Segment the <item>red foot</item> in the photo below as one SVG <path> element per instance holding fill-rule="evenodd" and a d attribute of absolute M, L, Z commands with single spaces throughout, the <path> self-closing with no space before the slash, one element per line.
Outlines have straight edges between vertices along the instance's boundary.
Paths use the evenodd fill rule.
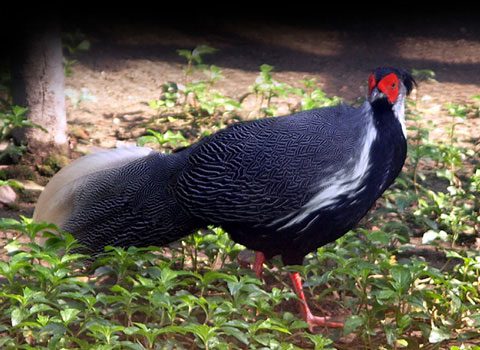
<path fill-rule="evenodd" d="M 313 333 L 315 329 L 315 328 L 319 327 L 336 328 L 343 328 L 345 323 L 336 321 L 332 321 L 330 317 L 325 317 L 315 316 L 310 313 L 308 315 L 304 316 L 304 320 L 307 322 L 309 330 Z"/>
<path fill-rule="evenodd" d="M 305 321 L 308 325 L 310 331 L 313 332 L 316 327 L 342 328 L 345 326 L 342 322 L 332 321 L 330 317 L 324 317 L 314 316 L 311 312 L 306 300 L 303 290 L 303 285 L 299 273 L 295 272 L 296 273 L 290 273 L 290 277 L 292 281 L 294 289 L 299 299 L 299 305 L 300 311 Z"/>

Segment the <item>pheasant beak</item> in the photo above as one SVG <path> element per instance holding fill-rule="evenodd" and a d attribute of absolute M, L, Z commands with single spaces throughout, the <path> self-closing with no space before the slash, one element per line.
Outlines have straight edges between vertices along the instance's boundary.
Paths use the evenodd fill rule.
<path fill-rule="evenodd" d="M 369 98 L 369 102 L 372 103 L 377 100 L 380 99 L 384 98 L 387 96 L 377 88 L 375 87 L 371 92 Z"/>

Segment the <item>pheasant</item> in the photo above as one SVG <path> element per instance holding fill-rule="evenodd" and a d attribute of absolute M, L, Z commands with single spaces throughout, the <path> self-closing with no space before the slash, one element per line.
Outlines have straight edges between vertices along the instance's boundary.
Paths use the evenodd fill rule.
<path fill-rule="evenodd" d="M 401 172 L 406 156 L 407 149 L 404 104 L 415 83 L 411 75 L 404 70 L 390 67 L 381 67 L 372 71 L 368 79 L 368 99 L 358 108 L 345 105 L 309 110 L 286 116 L 266 118 L 234 124 L 180 151 L 166 155 L 140 146 L 101 152 L 80 158 L 54 176 L 40 197 L 34 215 L 34 220 L 53 222 L 72 234 L 93 254 L 101 252 L 104 246 L 161 246 L 177 240 L 209 225 L 222 226 L 234 241 L 256 251 L 255 271 L 260 277 L 263 262 L 279 255 L 285 265 L 301 265 L 305 256 L 320 247 L 337 239 L 356 226 L 376 201 Z M 300 312 L 312 331 L 316 327 L 342 327 L 342 323 L 328 318 L 313 315 L 307 303 L 299 273 L 291 272 L 290 277 L 299 300 Z"/>

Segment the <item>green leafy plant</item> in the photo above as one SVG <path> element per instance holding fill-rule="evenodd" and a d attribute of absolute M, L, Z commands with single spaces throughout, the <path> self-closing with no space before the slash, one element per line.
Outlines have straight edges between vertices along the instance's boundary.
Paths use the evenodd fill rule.
<path fill-rule="evenodd" d="M 179 94 L 179 89 L 177 84 L 173 82 L 170 82 L 162 84 L 162 90 L 160 98 L 161 99 L 149 101 L 149 106 L 153 109 L 158 111 L 171 109 L 176 106 L 180 97 Z"/>
<path fill-rule="evenodd" d="M 83 102 L 87 101 L 96 102 L 97 100 L 96 96 L 95 96 L 86 88 L 82 88 L 79 90 L 74 89 L 70 88 L 66 88 L 65 91 L 65 95 L 70 101 L 74 108 L 77 109 L 80 105 Z"/>
<path fill-rule="evenodd" d="M 298 94 L 302 97 L 301 104 L 302 110 L 307 110 L 324 107 L 338 105 L 342 100 L 338 97 L 328 97 L 324 91 L 317 87 L 316 81 L 313 79 L 307 79 L 302 81 L 306 89 L 299 89 Z"/>
<path fill-rule="evenodd" d="M 187 61 L 187 66 L 184 72 L 187 77 L 192 74 L 194 70 L 200 70 L 205 68 L 204 59 L 204 55 L 210 55 L 218 51 L 216 48 L 211 47 L 207 45 L 199 45 L 192 50 L 184 49 L 180 49 L 176 51 L 180 56 L 185 58 Z"/>
<path fill-rule="evenodd" d="M 0 140 L 6 140 L 11 137 L 11 133 L 15 128 L 30 127 L 40 128 L 46 132 L 42 127 L 34 123 L 27 119 L 27 115 L 28 109 L 23 107 L 14 105 L 7 111 L 0 112 Z"/>
<path fill-rule="evenodd" d="M 19 160 L 26 150 L 26 145 L 16 145 L 11 140 L 13 130 L 19 128 L 37 128 L 45 132 L 48 132 L 44 128 L 28 119 L 27 117 L 28 109 L 20 106 L 14 105 L 0 111 L 0 142 L 3 141 L 8 143 L 7 147 L 0 152 L 0 163 L 3 163 L 6 158 L 10 162 L 18 162 Z"/>
<path fill-rule="evenodd" d="M 208 259 L 198 257 L 196 272 L 187 267 L 183 270 L 173 267 L 179 262 L 177 258 L 168 258 L 158 253 L 158 248 L 134 248 L 125 249 L 110 247 L 87 269 L 84 263 L 85 256 L 76 252 L 79 246 L 71 235 L 58 230 L 54 225 L 33 222 L 29 219 L 22 220 L 4 219 L 0 220 L 0 229 L 16 232 L 29 238 L 26 242 L 17 238 L 9 240 L 4 247 L 6 260 L 0 262 L 0 276 L 5 279 L 0 294 L 0 327 L 2 347 L 68 348 L 75 349 L 88 348 L 93 343 L 106 348 L 138 348 L 154 349 L 165 346 L 181 346 L 211 349 L 223 349 L 228 338 L 229 349 L 240 349 L 247 345 L 252 348 L 267 346 L 280 349 L 288 343 L 293 331 L 302 331 L 305 325 L 292 317 L 280 318 L 272 309 L 290 295 L 275 288 L 269 293 L 260 286 L 261 282 L 248 271 L 245 275 L 236 269 L 234 273 L 226 266 L 220 270 L 212 270 Z M 327 348 L 331 341 L 319 335 L 313 337 L 306 333 L 302 341 L 314 344 L 318 349 Z M 46 240 L 44 246 L 36 242 L 40 235 Z"/>
<path fill-rule="evenodd" d="M 257 102 L 259 106 L 259 109 L 263 116 L 271 116 L 275 114 L 276 110 L 272 103 L 272 99 L 275 97 L 284 97 L 291 91 L 291 87 L 284 83 L 279 82 L 273 78 L 272 73 L 274 67 L 266 64 L 260 65 L 260 72 L 254 83 L 250 88 L 257 98 Z"/>
<path fill-rule="evenodd" d="M 187 110 L 190 110 L 190 113 L 195 113 L 195 110 L 200 110 L 200 114 L 201 116 L 203 111 L 208 116 L 214 116 L 236 111 L 240 106 L 239 102 L 226 96 L 221 93 L 210 88 L 210 84 L 203 81 L 201 81 L 188 84 L 185 89 L 186 101 L 190 95 L 192 99 L 191 106 L 193 109 L 187 107 Z"/>
<path fill-rule="evenodd" d="M 3 186 L 9 186 L 13 188 L 20 189 L 24 188 L 23 187 L 23 185 L 17 181 L 12 179 L 6 180 L 1 180 L 0 178 L 0 187 Z"/>
<path fill-rule="evenodd" d="M 137 142 L 139 146 L 144 146 L 148 144 L 156 144 L 161 147 L 168 146 L 172 148 L 176 148 L 186 146 L 189 144 L 185 137 L 183 136 L 181 132 L 176 132 L 168 131 L 162 134 L 154 130 L 147 130 L 148 135 L 138 138 Z"/>
<path fill-rule="evenodd" d="M 436 75 L 434 71 L 429 69 L 412 69 L 411 73 L 414 78 L 418 81 L 420 82 L 423 81 L 436 81 L 435 79 Z"/>
<path fill-rule="evenodd" d="M 73 72 L 72 68 L 79 61 L 69 57 L 74 57 L 83 52 L 90 50 L 91 44 L 89 40 L 86 37 L 84 33 L 77 29 L 76 31 L 72 32 L 66 32 L 62 33 L 62 45 L 67 54 L 63 57 L 64 71 L 66 77 L 71 76 Z"/>

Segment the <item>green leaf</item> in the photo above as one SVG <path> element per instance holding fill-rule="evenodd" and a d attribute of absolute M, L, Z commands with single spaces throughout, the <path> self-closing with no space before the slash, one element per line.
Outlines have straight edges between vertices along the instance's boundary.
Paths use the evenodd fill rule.
<path fill-rule="evenodd" d="M 4 230 L 21 230 L 22 226 L 20 222 L 18 220 L 11 218 L 1 218 L 0 221 L 0 228 Z"/>
<path fill-rule="evenodd" d="M 446 257 L 449 258 L 464 259 L 464 257 L 457 252 L 452 250 L 447 250 L 446 253 Z"/>
<path fill-rule="evenodd" d="M 121 346 L 119 348 L 123 349 L 136 350 L 145 350 L 145 347 L 138 343 L 136 343 L 129 341 L 121 341 L 117 343 Z M 85 346 L 80 348 L 87 348 L 89 347 L 88 344 Z M 95 348 L 93 349 L 97 349 L 99 348 Z M 115 348 L 117 348 L 116 346 Z"/>
<path fill-rule="evenodd" d="M 90 42 L 88 40 L 84 40 L 80 42 L 77 47 L 77 50 L 82 51 L 88 51 L 90 48 Z"/>
<path fill-rule="evenodd" d="M 407 314 L 400 316 L 397 321 L 397 326 L 401 329 L 405 329 L 408 327 L 409 327 L 412 322 L 412 318 Z"/>
<path fill-rule="evenodd" d="M 16 340 L 7 335 L 2 335 L 2 338 L 0 338 L 0 348 L 10 348 L 12 349 L 17 348 L 17 344 L 18 345 Z"/>
<path fill-rule="evenodd" d="M 19 308 L 15 308 L 11 313 L 11 323 L 13 327 L 17 326 L 19 324 L 23 321 L 26 316 L 26 314 L 23 310 Z"/>
<path fill-rule="evenodd" d="M 448 239 L 448 234 L 444 231 L 440 230 L 442 231 L 427 230 L 429 231 L 425 232 L 422 238 L 422 244 L 430 244 L 434 241 L 438 239 L 445 241 Z"/>
<path fill-rule="evenodd" d="M 368 237 L 371 241 L 376 242 L 383 244 L 388 244 L 390 241 L 391 235 L 386 233 L 382 231 L 374 231 L 370 233 L 369 232 Z"/>
<path fill-rule="evenodd" d="M 386 290 L 382 290 L 377 294 L 377 298 L 383 300 L 389 300 L 395 296 L 395 291 L 388 289 L 384 289 Z"/>
<path fill-rule="evenodd" d="M 111 291 L 115 293 L 119 293 L 120 294 L 129 296 L 131 294 L 128 290 L 121 286 L 117 284 L 110 288 Z"/>
<path fill-rule="evenodd" d="M 133 335 L 139 333 L 139 328 L 135 326 L 129 326 L 131 327 L 126 327 L 123 331 L 124 334 L 129 335 Z"/>
<path fill-rule="evenodd" d="M 321 350 L 325 349 L 330 345 L 334 342 L 333 341 L 320 334 L 308 334 L 307 332 L 306 336 L 314 345 L 314 350 Z"/>
<path fill-rule="evenodd" d="M 258 325 L 258 329 L 264 329 L 272 331 L 276 331 L 287 334 L 291 334 L 290 330 L 284 325 L 280 322 L 270 318 L 263 321 Z"/>
<path fill-rule="evenodd" d="M 396 342 L 396 346 L 399 348 L 404 348 L 408 347 L 408 341 L 404 339 L 397 339 Z"/>
<path fill-rule="evenodd" d="M 395 266 L 391 269 L 391 273 L 392 277 L 396 283 L 396 287 L 401 287 L 396 289 L 402 289 L 402 291 L 406 291 L 410 286 L 412 279 L 410 271 L 408 268 L 398 265 L 400 266 Z"/>
<path fill-rule="evenodd" d="M 480 313 L 475 313 L 477 314 L 473 314 L 470 316 L 470 320 L 471 318 L 474 322 L 474 325 L 479 328 L 480 328 Z"/>
<path fill-rule="evenodd" d="M 32 314 L 47 311 L 53 310 L 52 307 L 46 304 L 39 303 L 41 304 L 36 304 L 31 307 L 29 311 L 30 314 Z"/>
<path fill-rule="evenodd" d="M 193 55 L 199 55 L 199 56 L 207 54 L 212 54 L 218 51 L 218 49 L 211 47 L 207 45 L 200 45 L 196 47 L 192 52 Z"/>
<path fill-rule="evenodd" d="M 418 81 L 430 81 L 434 80 L 436 75 L 434 71 L 433 70 L 425 69 L 412 69 L 411 72 L 412 76 Z"/>
<path fill-rule="evenodd" d="M 28 111 L 28 109 L 24 107 L 16 105 L 13 105 L 11 109 L 12 109 L 13 114 L 18 117 L 24 117 Z"/>
<path fill-rule="evenodd" d="M 13 188 L 20 189 L 22 189 L 24 186 L 20 183 L 14 180 L 10 179 L 8 180 L 0 180 L 0 187 L 3 186 L 9 186 Z"/>
<path fill-rule="evenodd" d="M 138 138 L 137 141 L 138 146 L 144 147 L 143 146 L 149 143 L 157 143 L 157 138 L 153 136 L 147 135 L 148 136 L 143 136 Z"/>
<path fill-rule="evenodd" d="M 183 57 L 189 60 L 191 59 L 192 55 L 191 51 L 187 49 L 178 49 L 177 52 L 178 55 Z"/>
<path fill-rule="evenodd" d="M 217 333 L 218 327 L 211 327 L 205 324 L 197 325 L 192 324 L 185 327 L 187 329 L 197 337 L 200 338 L 205 345 L 209 343 L 216 335 Z"/>
<path fill-rule="evenodd" d="M 438 234 L 436 231 L 432 230 L 429 230 L 423 234 L 422 240 L 422 244 L 429 244 L 434 241 L 438 238 Z"/>
<path fill-rule="evenodd" d="M 54 322 L 50 322 L 42 328 L 42 332 L 48 333 L 58 337 L 62 336 L 66 333 L 67 329 L 66 330 L 65 326 L 60 323 Z"/>
<path fill-rule="evenodd" d="M 429 337 L 429 342 L 432 343 L 439 343 L 445 340 L 449 340 L 450 338 L 450 332 L 444 329 L 438 328 L 434 325 L 433 324 Z"/>
<path fill-rule="evenodd" d="M 384 326 L 385 336 L 388 344 L 392 346 L 396 340 L 397 336 L 397 333 L 395 328 L 392 324 L 388 324 Z"/>
<path fill-rule="evenodd" d="M 74 320 L 76 316 L 80 313 L 80 310 L 70 308 L 60 311 L 60 314 L 62 319 L 65 324 L 68 324 Z"/>
<path fill-rule="evenodd" d="M 203 275 L 202 282 L 206 285 L 210 284 L 214 281 L 217 280 L 221 280 L 233 282 L 237 282 L 237 277 L 232 275 L 229 275 L 225 273 L 214 271 L 208 271 Z"/>
<path fill-rule="evenodd" d="M 235 338 L 246 345 L 249 345 L 249 338 L 245 333 L 244 331 L 234 327 L 226 326 L 222 326 L 221 329 L 224 334 L 235 337 Z"/>
<path fill-rule="evenodd" d="M 363 325 L 364 325 L 365 321 L 362 316 L 356 315 L 351 315 L 346 321 L 344 325 L 344 335 L 347 335 L 354 332 L 356 329 Z"/>
<path fill-rule="evenodd" d="M 82 254 L 67 254 L 63 256 L 60 261 L 62 262 L 60 263 L 65 263 L 82 259 L 87 257 L 86 255 Z"/>

